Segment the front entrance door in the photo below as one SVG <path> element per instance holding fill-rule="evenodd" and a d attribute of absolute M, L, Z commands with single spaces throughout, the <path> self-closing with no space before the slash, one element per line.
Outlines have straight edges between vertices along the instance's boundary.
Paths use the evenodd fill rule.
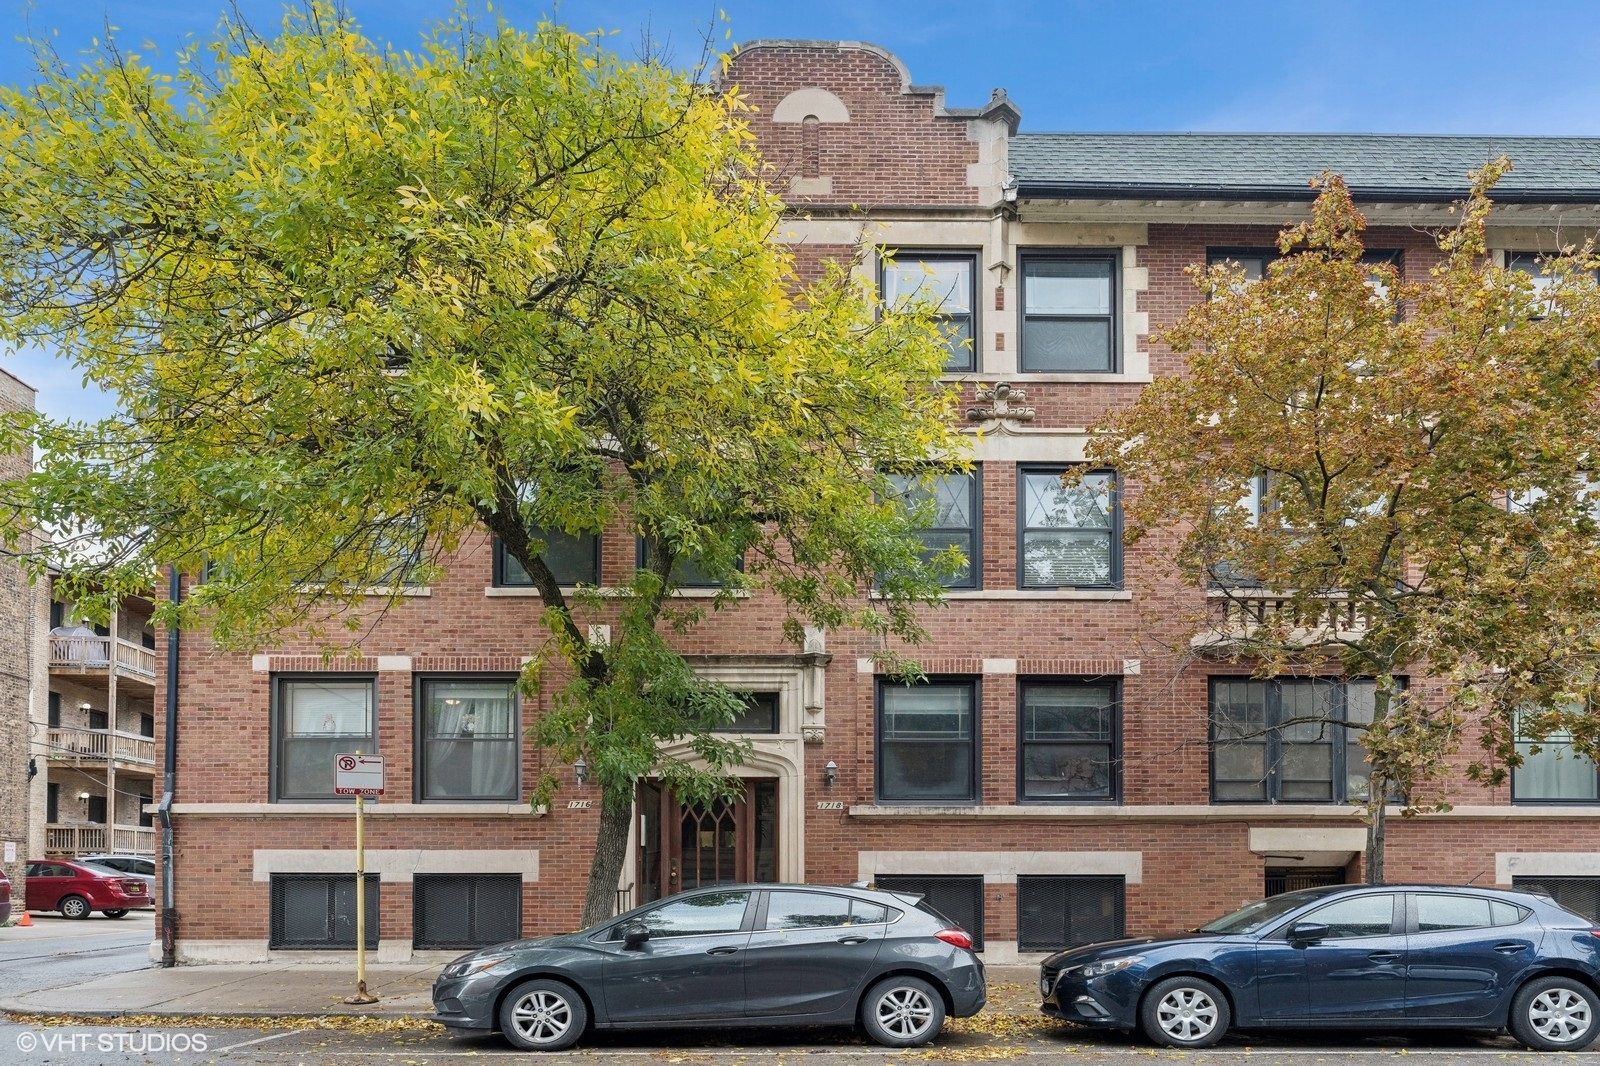
<path fill-rule="evenodd" d="M 741 797 L 733 801 L 719 800 L 705 807 L 680 802 L 658 782 L 641 782 L 638 801 L 641 819 L 640 850 L 638 858 L 641 903 L 698 887 L 777 880 L 777 781 L 773 779 L 746 779 Z"/>

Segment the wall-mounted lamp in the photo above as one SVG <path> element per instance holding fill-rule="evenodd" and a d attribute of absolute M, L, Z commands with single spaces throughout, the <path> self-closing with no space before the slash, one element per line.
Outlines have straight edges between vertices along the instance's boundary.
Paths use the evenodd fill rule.
<path fill-rule="evenodd" d="M 86 790 L 79 792 L 77 797 L 79 801 L 86 804 L 92 794 Z"/>
<path fill-rule="evenodd" d="M 28 779 L 30 779 L 37 775 L 38 771 L 37 762 L 35 757 L 28 758 L 27 771 Z"/>
<path fill-rule="evenodd" d="M 586 783 L 588 766 L 581 756 L 573 762 L 573 768 L 575 780 L 578 785 L 582 785 Z"/>
<path fill-rule="evenodd" d="M 837 781 L 838 775 L 838 767 L 835 761 L 830 760 L 823 766 L 823 782 L 826 787 L 833 787 Z"/>
<path fill-rule="evenodd" d="M 82 702 L 80 705 L 80 710 L 86 712 L 93 710 L 93 705 L 87 702 Z"/>

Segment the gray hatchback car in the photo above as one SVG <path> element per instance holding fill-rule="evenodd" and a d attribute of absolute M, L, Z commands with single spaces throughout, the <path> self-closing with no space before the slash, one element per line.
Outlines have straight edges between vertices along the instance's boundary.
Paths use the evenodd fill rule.
<path fill-rule="evenodd" d="M 432 988 L 436 1020 L 457 1031 L 501 1031 L 517 1048 L 550 1051 L 572 1046 L 588 1028 L 861 1025 L 872 1039 L 887 1047 L 918 1047 L 937 1037 L 946 1018 L 975 1015 L 987 1000 L 984 970 L 968 934 L 912 895 L 857 888 L 752 883 L 693 890 L 652 903 L 577 933 L 504 943 L 464 955 L 446 966 Z"/>

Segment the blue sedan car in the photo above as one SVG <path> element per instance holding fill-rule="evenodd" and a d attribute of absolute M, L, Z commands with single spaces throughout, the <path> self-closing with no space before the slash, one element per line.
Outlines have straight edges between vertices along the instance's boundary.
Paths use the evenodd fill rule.
<path fill-rule="evenodd" d="M 1577 1051 L 1600 1035 L 1600 927 L 1539 894 L 1487 888 L 1415 885 L 1376 885 L 1311 888 L 1261 900 L 1188 933 L 1091 944 L 1052 955 L 1041 964 L 1042 1011 L 1052 1017 L 1098 1027 L 1141 1031 L 1155 1043 L 1182 1048 L 1210 1047 L 1231 1028 L 1504 1028 L 1531 1049 Z"/>

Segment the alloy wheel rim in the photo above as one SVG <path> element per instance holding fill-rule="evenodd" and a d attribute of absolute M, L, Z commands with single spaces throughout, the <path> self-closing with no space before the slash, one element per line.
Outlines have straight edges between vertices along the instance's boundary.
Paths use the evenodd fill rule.
<path fill-rule="evenodd" d="M 1195 988 L 1179 988 L 1167 993 L 1159 1002 L 1157 1011 L 1159 1024 L 1162 1030 L 1176 1040 L 1191 1041 L 1205 1038 L 1215 1029 L 1218 1018 L 1218 1008 L 1211 996 Z"/>
<path fill-rule="evenodd" d="M 895 988 L 879 998 L 876 1010 L 877 1019 L 885 1030 L 901 1038 L 913 1038 L 921 1035 L 931 1024 L 933 1011 L 931 1003 L 925 995 L 918 990 L 910 988 Z"/>
<path fill-rule="evenodd" d="M 548 991 L 537 991 L 520 999 L 513 1012 L 513 1021 L 519 1033 L 531 1042 L 547 1043 L 559 1038 L 566 1033 L 572 1022 L 571 1007 L 563 996 Z"/>
<path fill-rule="evenodd" d="M 1585 998 L 1566 988 L 1552 988 L 1542 992 L 1533 999 L 1529 1006 L 1528 1019 L 1531 1026 L 1539 1035 L 1552 1042 L 1567 1043 L 1575 1042 L 1588 1032 L 1593 1020 L 1589 1004 Z"/>

